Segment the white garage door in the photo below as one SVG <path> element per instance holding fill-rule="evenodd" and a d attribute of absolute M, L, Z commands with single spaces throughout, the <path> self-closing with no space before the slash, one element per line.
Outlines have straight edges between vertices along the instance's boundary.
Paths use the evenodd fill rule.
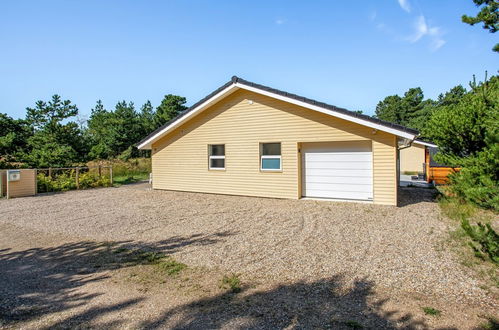
<path fill-rule="evenodd" d="M 302 181 L 303 195 L 307 197 L 364 200 L 373 200 L 372 156 L 371 143 L 367 141 L 365 142 L 346 142 L 324 143 L 303 143 L 302 148 Z"/>

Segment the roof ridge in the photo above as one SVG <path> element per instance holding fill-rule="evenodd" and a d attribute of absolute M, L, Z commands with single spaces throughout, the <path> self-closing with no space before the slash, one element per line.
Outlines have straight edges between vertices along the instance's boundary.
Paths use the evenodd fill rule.
<path fill-rule="evenodd" d="M 344 108 L 342 108 L 309 98 L 263 85 L 248 81 L 233 74 L 230 81 L 229 81 L 206 96 L 175 117 L 156 129 L 136 144 L 136 145 L 140 145 L 177 120 L 184 116 L 195 108 L 231 85 L 240 84 L 283 96 L 328 110 L 332 112 L 337 112 L 371 122 L 413 134 L 419 134 L 419 131 L 402 125 L 375 118 L 365 114 L 361 114 Z"/>

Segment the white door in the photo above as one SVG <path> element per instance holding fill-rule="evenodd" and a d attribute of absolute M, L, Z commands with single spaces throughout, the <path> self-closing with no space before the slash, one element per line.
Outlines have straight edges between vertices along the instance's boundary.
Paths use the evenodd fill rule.
<path fill-rule="evenodd" d="M 365 142 L 304 143 L 302 146 L 302 181 L 303 197 L 342 199 L 365 200 L 373 200 L 373 188 L 372 145 L 370 141 Z"/>

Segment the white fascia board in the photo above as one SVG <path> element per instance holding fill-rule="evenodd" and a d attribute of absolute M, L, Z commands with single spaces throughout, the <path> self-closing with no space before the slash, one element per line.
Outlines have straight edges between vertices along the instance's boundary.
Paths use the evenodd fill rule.
<path fill-rule="evenodd" d="M 196 108 L 192 110 L 169 125 L 152 136 L 141 144 L 136 147 L 139 149 L 143 149 L 147 150 L 152 148 L 152 143 L 180 125 L 201 112 L 217 101 L 221 98 L 226 96 L 230 94 L 239 89 L 234 83 L 225 89 L 216 94 L 212 97 L 196 107 Z"/>
<path fill-rule="evenodd" d="M 413 143 L 413 144 L 417 144 L 429 147 L 438 148 L 438 146 L 434 144 L 427 142 L 418 140 L 414 140 Z"/>
<path fill-rule="evenodd" d="M 234 84 L 242 89 L 245 89 L 257 93 L 261 94 L 290 103 L 329 115 L 349 121 L 357 123 L 378 130 L 393 134 L 397 136 L 406 138 L 412 140 L 414 140 L 417 135 L 392 128 L 379 124 L 375 123 L 359 118 L 342 113 L 327 109 L 301 101 L 291 98 L 253 87 L 238 83 Z"/>

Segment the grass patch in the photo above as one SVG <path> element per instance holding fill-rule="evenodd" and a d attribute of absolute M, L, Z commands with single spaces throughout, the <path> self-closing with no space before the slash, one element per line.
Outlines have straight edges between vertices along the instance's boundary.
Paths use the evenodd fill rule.
<path fill-rule="evenodd" d="M 427 315 L 434 316 L 436 317 L 441 315 L 441 311 L 437 309 L 430 307 L 423 307 L 422 309 L 425 314 Z"/>
<path fill-rule="evenodd" d="M 499 330 L 499 319 L 498 319 L 494 317 L 487 317 L 487 321 L 480 324 L 479 329 L 490 330 Z"/>
<path fill-rule="evenodd" d="M 142 263 L 149 264 L 154 264 L 159 263 L 162 259 L 166 257 L 163 253 L 157 252 L 149 252 L 141 251 L 139 250 L 137 255 L 134 258 L 134 260 Z"/>
<path fill-rule="evenodd" d="M 450 225 L 453 225 L 455 229 L 450 231 L 450 243 L 455 249 L 459 257 L 461 264 L 473 270 L 479 278 L 487 282 L 487 285 L 492 285 L 498 288 L 499 284 L 498 268 L 499 264 L 499 237 L 494 228 L 498 225 L 497 218 L 497 214 L 492 211 L 484 210 L 468 203 L 464 203 L 456 198 L 451 196 L 445 191 L 445 187 L 439 187 L 442 193 L 438 200 L 442 213 L 449 218 L 456 221 Z"/>
<path fill-rule="evenodd" d="M 344 325 L 350 328 L 355 329 L 360 329 L 364 328 L 364 326 L 358 322 L 354 320 L 348 320 L 344 322 Z"/>
<path fill-rule="evenodd" d="M 237 293 L 241 291 L 242 290 L 241 283 L 240 279 L 239 279 L 238 275 L 233 273 L 229 276 L 225 275 L 222 279 L 220 287 L 226 289 L 230 289 L 232 293 Z"/>
<path fill-rule="evenodd" d="M 123 175 L 113 176 L 113 184 L 120 185 L 135 183 L 141 181 L 148 180 L 149 178 L 149 173 L 136 173 L 134 174 L 129 174 Z"/>
<path fill-rule="evenodd" d="M 188 266 L 184 264 L 177 261 L 171 257 L 169 257 L 165 259 L 167 260 L 161 260 L 157 265 L 158 268 L 165 272 L 170 276 L 176 275 L 186 268 Z"/>

